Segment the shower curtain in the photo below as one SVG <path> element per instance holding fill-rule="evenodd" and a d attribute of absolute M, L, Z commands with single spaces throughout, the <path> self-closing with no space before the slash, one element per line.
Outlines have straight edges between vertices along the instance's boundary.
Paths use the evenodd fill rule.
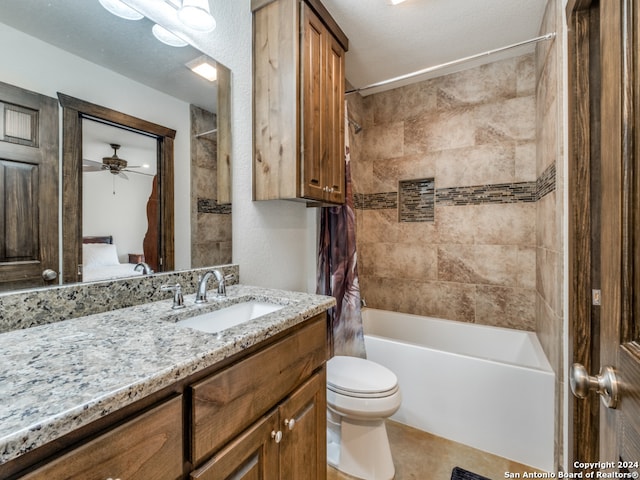
<path fill-rule="evenodd" d="M 355 217 L 350 170 L 349 131 L 347 108 L 345 103 L 345 181 L 346 187 L 345 204 L 337 207 L 321 208 L 320 238 L 318 265 L 317 293 L 336 297 L 337 305 L 328 312 L 329 322 L 329 344 L 334 355 L 345 355 L 365 358 L 365 351 L 361 313 L 361 300 L 357 269 L 357 258 L 355 232 L 356 232 Z"/>

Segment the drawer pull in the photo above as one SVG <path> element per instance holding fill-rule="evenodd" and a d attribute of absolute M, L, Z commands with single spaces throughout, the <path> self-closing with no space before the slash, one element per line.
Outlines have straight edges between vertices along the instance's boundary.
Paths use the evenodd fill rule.
<path fill-rule="evenodd" d="M 271 438 L 275 440 L 276 443 L 280 443 L 280 442 L 282 439 L 282 431 L 278 430 L 276 433 L 276 431 L 272 431 L 271 434 Z"/>
<path fill-rule="evenodd" d="M 293 429 L 295 425 L 295 419 L 293 418 L 289 419 L 285 419 L 284 422 L 285 426 L 286 426 L 290 429 L 288 430 L 293 430 Z"/>

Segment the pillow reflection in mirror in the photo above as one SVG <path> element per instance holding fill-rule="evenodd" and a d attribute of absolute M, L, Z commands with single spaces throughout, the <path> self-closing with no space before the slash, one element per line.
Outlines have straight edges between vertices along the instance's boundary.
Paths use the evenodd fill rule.
<path fill-rule="evenodd" d="M 83 264 L 86 266 L 103 266 L 118 265 L 119 263 L 116 245 L 110 244 L 83 244 Z"/>

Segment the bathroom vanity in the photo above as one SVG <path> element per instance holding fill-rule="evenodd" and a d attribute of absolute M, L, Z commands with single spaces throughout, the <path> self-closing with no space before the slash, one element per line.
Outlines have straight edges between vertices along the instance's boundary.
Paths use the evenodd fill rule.
<path fill-rule="evenodd" d="M 185 296 L 186 309 L 172 311 L 171 299 L 1 334 L 0 349 L 3 353 L 0 377 L 9 404 L 0 405 L 0 478 L 55 479 L 151 479 L 289 478 L 326 479 L 326 422 L 325 363 L 328 357 L 326 311 L 336 302 L 330 297 L 236 285 L 229 287 L 228 296 L 211 299 L 208 304 L 194 305 L 192 295 Z M 283 306 L 279 310 L 216 333 L 206 333 L 176 323 L 190 316 L 250 300 L 266 301 Z"/>

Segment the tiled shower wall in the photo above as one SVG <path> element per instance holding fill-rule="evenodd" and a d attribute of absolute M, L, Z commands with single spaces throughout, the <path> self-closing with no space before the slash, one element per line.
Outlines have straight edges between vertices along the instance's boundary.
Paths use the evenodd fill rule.
<path fill-rule="evenodd" d="M 536 162 L 538 175 L 552 168 L 556 168 L 556 189 L 536 203 L 536 241 L 536 333 L 556 375 L 556 442 L 557 462 L 561 465 L 564 454 L 562 450 L 563 406 L 563 390 L 565 380 L 563 354 L 564 323 L 563 306 L 563 221 L 563 203 L 564 181 L 562 164 L 564 156 L 563 141 L 565 130 L 562 111 L 563 97 L 562 71 L 563 65 L 562 44 L 558 36 L 554 41 L 538 43 L 536 54 L 536 74 L 537 158 Z M 559 0 L 550 0 L 547 5 L 540 33 L 561 32 L 563 28 L 563 2 Z"/>
<path fill-rule="evenodd" d="M 232 246 L 231 205 L 217 203 L 217 135 L 214 131 L 217 125 L 215 114 L 193 105 L 190 107 L 191 121 L 191 240 L 191 264 L 192 268 L 230 263 L 232 259 Z"/>
<path fill-rule="evenodd" d="M 351 133 L 352 168 L 356 208 L 361 294 L 371 307 L 470 322 L 528 330 L 536 329 L 536 205 L 555 189 L 555 169 L 538 171 L 536 167 L 536 65 L 533 53 L 364 97 L 348 95 L 349 115 L 364 127 L 360 134 Z"/>

